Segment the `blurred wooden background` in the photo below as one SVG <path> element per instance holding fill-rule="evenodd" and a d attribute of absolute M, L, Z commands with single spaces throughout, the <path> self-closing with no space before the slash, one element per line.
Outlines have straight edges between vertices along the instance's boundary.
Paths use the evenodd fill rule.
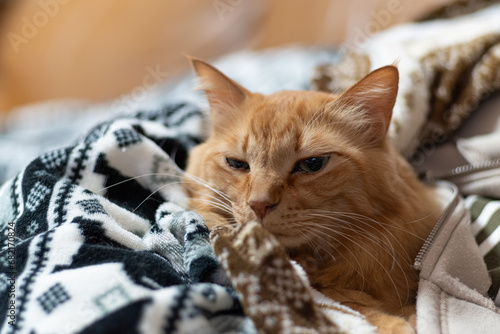
<path fill-rule="evenodd" d="M 167 0 L 11 0 L 0 19 L 0 110 L 5 112 L 16 106 L 56 98 L 78 98 L 98 101 L 115 97 L 143 84 L 145 78 L 158 80 L 186 69 L 188 64 L 182 53 L 208 59 L 243 48 L 259 49 L 286 44 L 303 44 L 338 45 L 346 40 L 353 40 L 364 34 L 417 18 L 426 12 L 450 0 L 424 0 L 420 1 L 400 0 L 317 0 L 313 1 L 293 0 L 193 0 L 189 1 Z M 155 70 L 158 76 L 148 77 Z"/>

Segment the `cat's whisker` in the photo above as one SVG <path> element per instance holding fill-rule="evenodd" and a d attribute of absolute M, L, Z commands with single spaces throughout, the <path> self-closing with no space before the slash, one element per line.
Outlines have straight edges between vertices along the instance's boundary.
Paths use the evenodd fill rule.
<path fill-rule="evenodd" d="M 401 243 L 398 237 L 394 236 L 394 235 L 389 229 L 393 229 L 404 233 L 416 238 L 418 240 L 425 241 L 425 239 L 400 226 L 395 223 L 382 223 L 364 215 L 348 212 L 339 212 L 336 214 L 346 217 L 355 218 L 357 222 L 364 224 L 366 226 L 372 226 L 364 220 L 366 220 L 374 224 L 379 226 L 385 230 L 389 236 L 385 237 L 391 236 L 394 241 L 399 248 L 403 251 L 407 260 L 410 261 L 412 260 L 410 256 L 407 252 L 405 247 Z"/>
<path fill-rule="evenodd" d="M 365 229 L 360 228 L 357 230 L 353 229 L 357 227 L 359 227 L 347 220 L 345 220 L 340 218 L 335 215 L 319 214 L 311 213 L 310 216 L 314 217 L 325 218 L 333 220 L 340 221 L 343 223 L 348 225 L 351 229 L 359 234 L 375 237 L 378 240 L 383 241 L 379 239 L 381 236 L 376 235 L 372 233 L 371 233 Z M 383 234 L 382 235 L 388 244 L 390 244 L 390 240 L 389 240 L 387 235 Z M 358 221 L 368 227 L 370 227 L 374 229 L 374 227 L 362 221 Z"/>
<path fill-rule="evenodd" d="M 113 184 L 95 191 L 96 193 L 100 193 L 111 188 L 118 186 L 122 184 L 143 178 L 148 177 L 155 176 L 159 176 L 178 177 L 180 182 L 182 176 L 177 174 L 163 173 L 147 173 L 149 174 L 144 174 L 133 177 L 127 178 L 127 179 Z"/>
<path fill-rule="evenodd" d="M 336 212 L 324 210 L 315 210 L 313 211 L 329 212 L 333 215 L 338 215 L 346 217 L 350 217 L 357 218 L 357 221 L 366 225 L 367 223 L 361 219 L 364 219 L 383 228 L 388 233 L 392 236 L 401 248 L 406 254 L 408 259 L 411 257 L 406 253 L 405 248 L 393 234 L 393 233 L 387 229 L 389 228 L 393 229 L 411 236 L 423 242 L 425 241 L 425 239 L 412 232 L 406 228 L 400 226 L 393 222 L 391 223 L 388 218 L 389 223 L 384 223 L 373 219 L 367 216 L 355 213 L 349 212 Z"/>
<path fill-rule="evenodd" d="M 329 216 L 323 215 L 326 217 L 333 219 L 342 219 L 343 222 L 347 223 L 351 226 L 355 228 L 359 228 L 359 231 L 365 232 L 369 234 L 372 238 L 378 240 L 382 243 L 390 246 L 392 251 L 392 255 L 394 256 L 394 249 L 391 242 L 390 237 L 395 238 L 394 234 L 385 227 L 383 225 L 382 227 L 386 233 L 370 233 L 366 228 L 370 228 L 377 232 L 377 229 L 372 225 L 363 220 L 359 217 L 354 218 L 355 222 L 362 224 L 364 228 L 361 228 L 349 220 L 343 219 L 339 217 L 335 216 Z M 347 217 L 352 219 L 353 217 L 346 215 Z M 377 224 L 377 222 L 373 220 L 373 223 Z"/>
<path fill-rule="evenodd" d="M 331 232 L 335 233 L 351 242 L 366 253 L 367 255 L 375 261 L 385 273 L 390 281 L 392 286 L 393 286 L 398 298 L 400 305 L 402 306 L 404 305 L 400 295 L 396 284 L 391 275 L 389 270 L 382 264 L 378 258 L 373 255 L 371 251 L 370 251 L 361 244 L 354 239 L 351 234 L 345 233 L 338 230 L 332 229 L 327 226 L 324 226 L 320 224 L 315 227 L 323 227 Z M 322 231 L 316 230 L 318 231 L 326 236 L 330 236 L 330 234 Z M 409 287 L 408 281 L 406 283 L 407 287 Z M 401 266 L 399 266 L 401 270 L 403 270 Z M 399 263 L 400 262 L 396 260 Z"/>
<path fill-rule="evenodd" d="M 203 193 L 200 191 L 192 191 L 192 193 L 197 194 L 199 194 L 209 198 L 209 199 L 214 200 L 230 209 L 232 209 L 232 204 L 234 203 L 230 200 L 225 198 L 220 198 L 214 195 Z"/>
<path fill-rule="evenodd" d="M 351 212 L 344 212 L 324 210 L 312 209 L 311 211 L 319 212 L 324 213 L 328 213 L 334 215 L 342 215 L 362 218 L 366 219 L 381 226 L 387 226 L 391 228 L 405 233 L 421 241 L 425 241 L 425 239 L 414 233 L 408 229 L 398 225 L 386 217 L 384 217 L 389 222 L 383 222 L 377 221 L 367 216 Z M 427 219 L 432 215 L 428 215 L 410 222 L 406 222 L 403 224 L 411 224 Z"/>
<path fill-rule="evenodd" d="M 133 209 L 132 212 L 133 213 L 140 207 L 149 199 L 155 194 L 161 190 L 162 189 L 171 185 L 172 184 L 166 184 L 158 188 L 150 194 Z"/>
<path fill-rule="evenodd" d="M 389 230 L 385 229 L 387 234 L 383 233 L 382 236 L 386 241 L 385 245 L 386 245 L 388 249 L 382 247 L 393 259 L 392 265 L 389 271 L 393 271 L 395 266 L 399 267 L 399 268 L 403 273 L 404 271 L 400 263 L 397 259 L 395 249 L 393 244 L 389 238 L 390 235 L 397 245 L 398 244 L 408 260 L 410 261 L 408 254 L 397 238 Z M 364 229 L 360 228 L 356 224 L 352 224 L 352 222 L 332 216 L 324 216 L 330 219 L 339 220 L 349 225 L 352 230 L 359 234 L 364 234 L 369 233 L 366 240 L 374 243 L 374 239 L 382 241 L 379 234 L 370 233 Z M 375 228 L 368 223 L 358 219 L 357 222 L 369 227 Z M 382 244 L 376 244 L 380 246 Z"/>
<path fill-rule="evenodd" d="M 358 265 L 359 269 L 355 267 L 353 263 L 341 252 L 337 253 L 344 259 L 348 265 L 352 267 L 354 271 L 358 273 L 362 280 L 360 288 L 361 292 L 363 290 L 365 283 L 365 276 L 363 271 L 363 267 L 356 256 L 354 254 L 341 240 L 337 238 L 333 235 L 317 230 L 316 231 L 312 225 L 312 230 L 309 231 L 312 233 L 318 238 L 322 239 L 322 237 L 327 237 L 335 242 L 339 244 L 346 250 L 349 252 L 356 263 Z M 335 260 L 334 256 L 329 252 L 326 253 L 329 255 Z M 334 246 L 330 245 L 330 248 L 334 249 Z"/>
<path fill-rule="evenodd" d="M 203 198 L 200 198 L 196 200 L 197 203 L 202 204 L 207 204 L 213 208 L 216 208 L 227 213 L 231 213 L 231 210 L 225 206 L 212 200 Z M 194 207 L 195 212 L 198 208 L 199 207 Z"/>
<path fill-rule="evenodd" d="M 303 227 L 302 226 L 296 230 L 309 245 L 315 254 L 315 255 L 319 255 L 320 253 L 317 248 L 317 246 L 321 247 L 328 255 L 330 255 L 333 261 L 336 262 L 336 261 L 335 257 L 320 245 L 315 245 L 312 238 L 302 231 Z M 322 265 L 324 265 L 324 262 L 322 257 L 321 256 L 317 256 L 320 258 Z"/>
<path fill-rule="evenodd" d="M 312 223 L 309 223 L 308 226 L 314 230 L 316 232 L 318 232 L 320 228 L 321 229 L 326 230 L 331 233 L 327 233 L 323 231 L 319 231 L 326 237 L 334 237 L 335 234 L 341 235 L 345 235 L 345 233 L 340 231 L 342 230 L 340 229 L 346 229 L 349 231 L 353 231 L 350 227 L 345 225 L 346 224 L 336 224 L 333 226 L 331 226 L 331 222 L 329 222 L 329 226 L 326 226 L 322 224 L 319 224 L 316 222 Z M 351 253 L 356 260 L 358 260 L 356 258 L 350 249 L 338 239 L 336 239 L 347 251 Z M 369 240 L 370 233 L 364 233 L 368 240 Z M 358 233 L 360 231 L 355 231 L 354 232 Z M 336 247 L 331 246 L 334 248 Z"/>
<path fill-rule="evenodd" d="M 327 234 L 317 230 L 317 224 L 310 222 L 304 221 L 300 223 L 306 227 L 310 227 L 306 230 L 325 242 L 325 238 L 318 235 L 318 232 L 327 237 L 333 239 L 337 243 L 344 247 L 352 256 L 354 260 L 358 265 L 359 269 L 356 268 L 347 258 L 342 252 L 339 252 L 339 255 L 344 258 L 349 265 L 359 274 L 362 279 L 362 283 L 361 287 L 364 287 L 365 281 L 365 277 L 362 271 L 362 266 L 361 264 L 355 255 L 342 241 L 337 238 L 332 234 Z M 335 263 L 337 261 L 334 255 L 330 252 L 324 247 L 320 244 L 319 246 L 326 252 L 326 254 L 330 256 Z M 330 249 L 334 249 L 335 247 L 331 245 L 327 241 Z"/>
<path fill-rule="evenodd" d="M 153 176 L 157 176 L 174 177 L 179 179 L 179 181 L 166 183 L 150 193 L 142 202 L 134 208 L 132 212 L 134 212 L 143 204 L 155 194 L 160 191 L 164 188 L 172 185 L 179 184 L 183 184 L 182 177 L 186 177 L 191 181 L 184 181 L 184 183 L 192 182 L 206 187 L 214 192 L 229 202 L 232 203 L 228 196 L 222 192 L 217 190 L 209 185 L 204 181 L 199 178 L 184 172 L 180 171 L 180 174 L 166 173 L 151 173 L 135 176 L 103 188 L 96 191 L 96 193 L 99 193 L 122 184 L 136 180 Z M 214 196 L 213 199 L 219 201 L 221 206 L 219 208 L 230 214 L 232 213 L 232 208 L 226 203 L 225 203 L 220 199 Z"/>
<path fill-rule="evenodd" d="M 405 246 L 401 244 L 401 242 L 398 237 L 394 236 L 394 235 L 388 228 L 394 229 L 412 236 L 423 242 L 425 239 L 420 237 L 404 228 L 399 226 L 395 223 L 386 223 L 384 224 L 369 217 L 363 215 L 355 214 L 351 214 L 346 216 L 356 217 L 360 218 L 357 221 L 370 225 L 366 223 L 362 219 L 368 220 L 368 221 L 381 227 L 392 237 L 396 244 L 404 253 L 407 260 L 409 263 L 412 259 L 406 250 Z"/>
<path fill-rule="evenodd" d="M 211 229 L 213 229 L 221 227 L 227 227 L 227 225 L 229 225 L 234 228 L 235 227 L 237 226 L 237 222 L 226 218 L 222 218 L 224 219 L 224 222 L 221 222 L 212 226 Z"/>
<path fill-rule="evenodd" d="M 337 221 L 335 225 L 336 229 L 331 226 L 326 226 L 322 224 L 316 224 L 315 227 L 320 227 L 327 230 L 331 233 L 336 233 L 345 237 L 352 242 L 364 250 L 368 253 L 368 251 L 353 239 L 352 235 L 344 233 L 339 230 L 342 228 L 347 229 L 356 233 L 357 234 L 362 231 L 365 235 L 368 234 L 368 237 L 365 238 L 365 241 L 374 242 L 369 236 L 374 236 L 374 234 L 362 229 L 357 228 L 358 226 L 352 224 L 348 221 L 346 221 L 337 217 L 324 217 Z M 404 269 L 397 257 L 396 252 L 392 243 L 387 239 L 388 243 L 386 246 L 390 248 L 390 250 L 387 249 L 380 244 L 376 245 L 380 247 L 380 250 L 386 251 L 388 255 L 391 255 L 393 263 L 390 271 L 394 271 L 394 266 L 398 267 L 401 272 L 404 272 Z M 409 258 L 407 253 L 405 249 L 401 244 L 398 239 L 391 234 L 394 239 L 400 246 L 400 248 L 404 253 L 407 258 Z M 409 289 L 409 285 L 408 278 L 404 275 L 405 280 L 406 288 Z M 338 224 L 339 221 L 345 224 Z M 358 229 L 353 229 L 352 225 L 353 226 Z"/>
<path fill-rule="evenodd" d="M 209 204 L 213 207 L 218 208 L 224 212 L 230 215 L 233 215 L 232 201 L 227 200 L 223 198 L 222 199 L 216 196 L 204 193 L 203 194 L 199 191 L 193 191 L 194 194 L 201 194 L 204 196 L 196 196 L 194 202 L 200 202 L 204 203 Z"/>
<path fill-rule="evenodd" d="M 197 184 L 201 185 L 214 192 L 225 199 L 229 202 L 232 202 L 229 196 L 221 191 L 216 189 L 208 184 L 207 182 L 196 176 L 188 173 L 184 173 L 184 176 L 188 178 Z"/>
<path fill-rule="evenodd" d="M 372 218 L 365 215 L 360 214 L 351 212 L 338 212 L 338 214 L 339 214 L 352 217 L 359 217 L 359 218 L 368 220 L 381 226 L 390 226 L 388 227 L 399 229 L 400 231 L 404 231 L 410 233 L 412 232 L 400 226 L 397 223 L 393 222 L 388 218 L 384 216 L 381 216 L 385 218 L 387 222 L 385 222 L 377 221 Z"/>
<path fill-rule="evenodd" d="M 430 218 L 434 215 L 436 214 L 440 214 L 440 212 L 441 211 L 437 210 L 424 216 L 420 218 L 409 221 L 403 223 L 403 225 L 410 225 L 419 223 L 424 221 Z M 389 222 L 385 224 L 392 225 L 391 219 L 383 215 L 382 216 L 383 218 Z M 401 230 L 408 230 L 401 227 L 400 226 Z M 423 238 L 419 238 L 424 241 L 425 239 Z"/>
<path fill-rule="evenodd" d="M 209 199 L 199 198 L 195 201 L 200 202 L 201 202 L 209 205 L 215 208 L 217 208 L 226 213 L 231 214 L 232 214 L 232 208 L 228 206 L 223 204 L 224 203 L 219 203 L 211 200 Z"/>

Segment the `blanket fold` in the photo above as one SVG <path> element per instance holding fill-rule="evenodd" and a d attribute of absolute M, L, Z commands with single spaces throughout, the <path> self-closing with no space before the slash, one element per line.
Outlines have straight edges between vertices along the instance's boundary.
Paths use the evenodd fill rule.
<path fill-rule="evenodd" d="M 17 177 L 3 185 L 0 191 L 2 233 L 0 237 L 0 303 L 2 319 L 1 333 L 226 333 L 255 333 L 255 326 L 244 315 L 236 294 L 227 284 L 227 279 L 210 246 L 208 230 L 200 216 L 184 209 L 185 195 L 180 185 L 181 170 L 177 165 L 185 165 L 186 152 L 199 141 L 197 130 L 202 122 L 202 113 L 195 107 L 180 103 L 168 105 L 164 109 L 120 118 L 98 125 L 72 146 L 46 153 L 33 161 Z"/>
<path fill-rule="evenodd" d="M 212 237 L 215 252 L 221 260 L 235 288 L 242 297 L 243 307 L 256 326 L 263 333 L 340 333 L 338 327 L 322 313 L 315 303 L 307 281 L 303 281 L 295 271 L 284 250 L 275 238 L 259 224 L 254 221 L 235 230 L 223 229 L 218 229 L 213 232 Z"/>
<path fill-rule="evenodd" d="M 367 322 L 361 314 L 330 299 L 311 287 L 304 270 L 296 263 L 290 260 L 285 251 L 273 235 L 264 229 L 262 225 L 256 222 L 251 222 L 243 226 L 234 229 L 224 228 L 216 228 L 211 235 L 211 240 L 214 250 L 222 264 L 233 286 L 238 293 L 245 313 L 253 322 L 260 333 L 309 333 L 313 334 L 328 333 L 335 334 L 345 333 L 370 334 L 375 333 L 375 328 Z"/>
<path fill-rule="evenodd" d="M 500 89 L 500 22 L 498 18 L 500 14 L 500 4 L 495 4 L 466 15 L 445 19 L 437 19 L 395 26 L 379 33 L 358 44 L 345 43 L 345 58 L 342 62 L 318 67 L 313 82 L 316 89 L 336 93 L 342 92 L 371 71 L 385 65 L 397 63 L 400 73 L 399 91 L 389 132 L 395 144 L 403 155 L 418 162 L 425 158 L 425 153 L 434 146 L 443 142 L 478 107 L 479 103 Z"/>

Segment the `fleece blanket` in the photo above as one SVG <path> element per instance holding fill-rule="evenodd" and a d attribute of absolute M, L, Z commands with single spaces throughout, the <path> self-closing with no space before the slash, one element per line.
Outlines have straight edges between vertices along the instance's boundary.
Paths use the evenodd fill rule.
<path fill-rule="evenodd" d="M 186 151 L 200 140 L 191 132 L 200 120 L 198 111 L 181 104 L 150 113 L 142 112 L 131 118 L 118 119 L 98 125 L 72 146 L 48 152 L 32 162 L 16 177 L 1 188 L 2 222 L 0 276 L 2 333 L 221 333 L 232 332 L 255 333 L 254 327 L 244 316 L 234 291 L 224 286 L 224 275 L 220 275 L 220 267 L 209 245 L 208 231 L 199 215 L 181 210 L 184 197 L 179 184 L 180 166 L 185 163 Z"/>

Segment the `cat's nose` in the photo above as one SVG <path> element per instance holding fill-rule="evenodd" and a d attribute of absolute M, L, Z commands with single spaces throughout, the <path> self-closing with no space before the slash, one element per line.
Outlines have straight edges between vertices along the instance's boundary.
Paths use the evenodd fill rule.
<path fill-rule="evenodd" d="M 256 214 L 258 218 L 262 220 L 269 212 L 270 211 L 277 206 L 277 203 L 272 203 L 268 201 L 249 201 L 249 205 L 255 213 Z"/>

